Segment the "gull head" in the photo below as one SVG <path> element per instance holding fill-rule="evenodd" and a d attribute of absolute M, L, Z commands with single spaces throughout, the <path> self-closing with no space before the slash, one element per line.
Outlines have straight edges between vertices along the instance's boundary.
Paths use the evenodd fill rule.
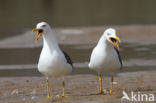
<path fill-rule="evenodd" d="M 113 44 L 115 48 L 119 49 L 118 42 L 120 42 L 120 40 L 118 36 L 116 34 L 116 30 L 112 28 L 107 28 L 109 29 L 105 30 L 104 35 L 109 42 Z"/>
<path fill-rule="evenodd" d="M 32 30 L 33 34 L 35 32 L 37 32 L 37 35 L 36 40 L 40 40 L 38 39 L 43 35 L 47 34 L 48 30 L 49 32 L 51 28 L 50 27 L 48 23 L 44 22 L 41 22 L 39 23 L 35 26 L 37 27 Z"/>

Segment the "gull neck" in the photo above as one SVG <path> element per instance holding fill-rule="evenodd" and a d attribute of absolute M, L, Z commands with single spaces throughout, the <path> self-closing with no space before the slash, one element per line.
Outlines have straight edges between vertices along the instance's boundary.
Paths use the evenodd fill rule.
<path fill-rule="evenodd" d="M 59 49 L 58 43 L 54 34 L 51 29 L 50 31 L 43 35 L 43 48 L 46 47 L 44 48 L 49 48 L 51 51 L 57 49 Z"/>

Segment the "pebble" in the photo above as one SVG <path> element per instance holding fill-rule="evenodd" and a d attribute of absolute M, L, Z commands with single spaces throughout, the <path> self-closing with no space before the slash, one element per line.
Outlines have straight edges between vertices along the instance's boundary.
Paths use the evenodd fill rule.
<path fill-rule="evenodd" d="M 16 95 L 20 92 L 16 89 L 12 91 L 11 94 L 11 95 L 15 95 L 16 93 Z"/>

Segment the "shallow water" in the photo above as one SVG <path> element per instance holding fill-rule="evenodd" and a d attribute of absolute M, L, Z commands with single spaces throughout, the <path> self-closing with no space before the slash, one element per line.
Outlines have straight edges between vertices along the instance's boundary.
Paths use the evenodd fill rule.
<path fill-rule="evenodd" d="M 1 17 L 0 22 L 1 22 L 0 27 L 0 38 L 17 35 L 17 34 L 29 29 L 33 29 L 37 22 L 46 21 L 53 27 L 85 26 L 114 25 L 119 25 L 140 24 L 156 24 L 156 14 L 155 9 L 156 11 L 156 5 L 155 7 L 156 1 L 154 0 L 125 0 L 127 1 L 119 0 L 98 0 L 100 1 L 92 0 L 59 0 L 39 0 L 35 1 L 29 0 L 12 0 L 14 1 L 8 0 L 1 0 L 0 3 L 0 13 Z"/>
<path fill-rule="evenodd" d="M 128 44 L 121 44 L 120 47 L 120 52 L 123 62 L 124 66 L 122 70 L 118 72 L 127 72 L 136 71 L 151 70 L 155 70 L 156 66 L 155 61 L 156 63 L 156 45 L 152 45 Z M 0 52 L 0 66 L 9 65 L 21 65 L 26 64 L 24 65 L 31 64 L 37 64 L 41 49 L 41 48 L 16 48 L 11 49 L 1 49 Z M 61 45 L 60 47 L 69 54 L 72 59 L 74 63 L 85 63 L 89 61 L 91 52 L 93 48 L 96 45 L 77 45 L 73 46 L 67 45 Z M 41 74 L 37 71 L 36 67 L 34 67 L 27 69 L 21 66 L 21 68 L 14 68 L 10 69 L 4 68 L 1 67 L 0 71 L 0 75 L 1 77 L 6 76 L 40 76 Z M 83 67 L 81 68 L 75 69 L 73 74 L 91 74 L 89 73 L 95 74 L 95 72 Z"/>

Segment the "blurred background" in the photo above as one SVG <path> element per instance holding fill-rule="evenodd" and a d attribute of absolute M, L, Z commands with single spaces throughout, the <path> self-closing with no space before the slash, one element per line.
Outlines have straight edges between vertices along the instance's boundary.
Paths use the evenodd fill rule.
<path fill-rule="evenodd" d="M 69 99 L 73 101 L 68 103 L 87 103 L 105 103 L 109 103 L 114 103 L 121 102 L 122 90 L 126 91 L 129 95 L 131 91 L 138 92 L 137 94 L 147 93 L 147 94 L 151 93 L 156 94 L 156 21 L 156 0 L 0 0 L 0 103 L 33 103 L 68 102 Z M 38 72 L 37 65 L 42 47 L 42 38 L 36 43 L 34 42 L 36 35 L 32 33 L 32 29 L 41 21 L 45 21 L 50 24 L 59 43 L 61 49 L 68 53 L 74 63 L 74 70 L 71 75 L 67 76 L 67 96 L 69 93 L 69 98 L 57 101 L 57 98 L 51 101 L 46 102 L 44 101 L 46 94 L 45 84 L 45 79 L 42 74 Z M 94 71 L 89 70 L 87 64 L 90 58 L 91 53 L 104 31 L 107 27 L 112 27 L 116 29 L 118 35 L 121 41 L 119 45 L 120 49 L 120 53 L 123 63 L 123 69 L 117 72 L 115 76 L 115 83 L 116 92 L 111 95 L 97 96 L 93 94 L 96 93 L 98 88 L 97 73 Z M 50 89 L 54 98 L 59 96 L 61 83 L 61 78 L 55 79 L 51 78 Z M 110 79 L 109 74 L 104 74 L 104 93 L 108 88 Z M 152 97 L 149 94 L 148 97 Z"/>
<path fill-rule="evenodd" d="M 0 65 L 0 76 L 19 76 L 38 75 L 39 73 L 36 68 L 41 50 L 42 46 L 42 41 L 36 44 L 34 42 L 34 36 L 31 31 L 35 27 L 38 22 L 44 21 L 48 22 L 54 29 L 54 31 L 61 46 L 61 48 L 67 52 L 75 63 L 81 63 L 76 65 L 81 68 L 83 72 L 80 72 L 80 69 L 75 73 L 89 73 L 91 72 L 83 68 L 87 68 L 86 65 L 89 60 L 91 52 L 104 30 L 108 27 L 114 27 L 121 38 L 122 43 L 120 44 L 121 50 L 120 48 L 121 55 L 123 59 L 124 65 L 124 71 L 128 71 L 145 70 L 152 70 L 156 67 L 155 62 L 156 46 L 153 44 L 147 45 L 143 45 L 156 41 L 153 36 L 156 32 L 156 1 L 154 0 L 0 0 Z M 37 44 L 41 44 L 36 47 Z"/>
<path fill-rule="evenodd" d="M 156 1 L 154 0 L 97 0 L 44 0 L 0 0 L 0 24 L 1 22 L 0 29 L 0 38 L 4 38 L 4 37 L 16 35 L 25 31 L 33 28 L 36 24 L 37 23 L 41 21 L 46 21 L 53 27 L 63 27 L 84 26 L 115 25 L 119 25 L 148 24 L 155 24 L 156 22 Z"/>

